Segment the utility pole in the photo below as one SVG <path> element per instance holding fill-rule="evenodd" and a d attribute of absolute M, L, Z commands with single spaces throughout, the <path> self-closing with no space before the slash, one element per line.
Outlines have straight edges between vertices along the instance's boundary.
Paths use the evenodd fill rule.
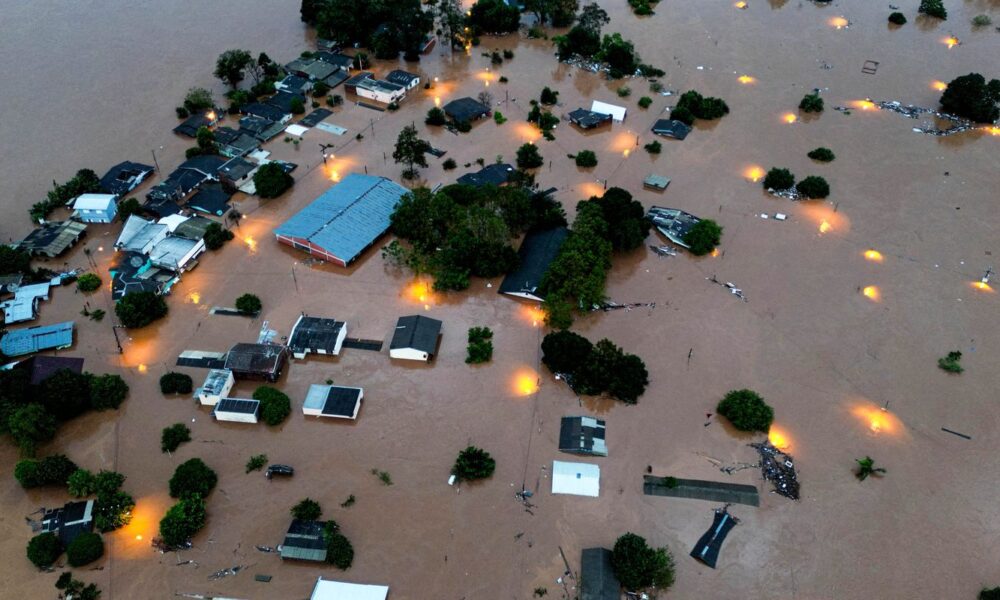
<path fill-rule="evenodd" d="M 157 160 L 155 149 L 151 149 L 152 156 L 154 163 L 155 170 L 158 172 L 160 171 Z M 160 146 L 160 150 L 162 150 L 164 146 Z"/>

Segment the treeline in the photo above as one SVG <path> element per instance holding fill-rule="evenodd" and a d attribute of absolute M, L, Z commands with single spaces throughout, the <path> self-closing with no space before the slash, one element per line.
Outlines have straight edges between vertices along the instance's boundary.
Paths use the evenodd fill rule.
<path fill-rule="evenodd" d="M 576 56 L 606 64 L 608 68 L 608 76 L 613 79 L 618 79 L 639 71 L 643 76 L 650 77 L 662 76 L 664 72 L 658 68 L 643 63 L 632 42 L 624 38 L 618 33 L 602 36 L 602 27 L 611 21 L 606 12 L 596 2 L 585 6 L 577 17 L 575 25 L 565 35 L 553 37 L 560 60 L 565 60 Z"/>
<path fill-rule="evenodd" d="M 407 60 L 418 60 L 425 38 L 435 25 L 433 12 L 423 10 L 420 0 L 302 0 L 300 14 L 303 22 L 315 26 L 319 37 L 331 40 L 345 46 L 357 44 L 371 49 L 377 58 L 384 59 L 396 58 L 402 52 Z"/>

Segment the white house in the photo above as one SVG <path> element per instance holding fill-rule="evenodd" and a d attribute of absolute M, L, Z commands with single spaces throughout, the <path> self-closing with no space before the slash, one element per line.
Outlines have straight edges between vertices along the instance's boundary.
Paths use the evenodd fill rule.
<path fill-rule="evenodd" d="M 600 469 L 598 465 L 583 463 L 559 461 L 553 461 L 552 482 L 551 494 L 565 494 L 592 497 L 599 497 Z"/>
<path fill-rule="evenodd" d="M 442 325 L 441 321 L 420 315 L 412 315 L 399 318 L 390 345 L 390 357 L 396 359 L 426 361 L 430 360 L 435 356 Z"/>
<path fill-rule="evenodd" d="M 350 583 L 326 580 L 319 577 L 309 600 L 386 600 L 389 590 L 388 586 Z"/>
<path fill-rule="evenodd" d="M 125 223 L 119 237 L 114 246 L 118 250 L 125 250 L 147 255 L 156 244 L 165 239 L 168 233 L 168 226 L 152 222 L 132 214 Z"/>
<path fill-rule="evenodd" d="M 406 94 L 406 88 L 391 82 L 375 79 L 372 73 L 363 72 L 348 80 L 344 83 L 346 91 L 354 93 L 360 97 L 370 99 L 387 104 L 401 100 Z"/>
<path fill-rule="evenodd" d="M 627 109 L 624 107 L 610 104 L 595 100 L 592 104 L 591 112 L 610 115 L 615 122 L 623 122 L 626 117 Z"/>
<path fill-rule="evenodd" d="M 303 405 L 303 413 L 308 416 L 340 418 L 353 420 L 357 418 L 363 396 L 363 388 L 352 387 L 312 384 Z"/>
<path fill-rule="evenodd" d="M 296 359 L 304 359 L 308 353 L 337 356 L 340 352 L 347 335 L 346 323 L 332 319 L 301 315 L 296 322 L 290 332 L 287 345 Z"/>
<path fill-rule="evenodd" d="M 112 223 L 117 214 L 117 197 L 113 194 L 109 194 L 87 193 L 77 197 L 73 203 L 73 217 L 86 223 Z"/>
<path fill-rule="evenodd" d="M 235 382 L 232 372 L 226 369 L 212 369 L 209 372 L 202 386 L 196 390 L 196 395 L 201 405 L 216 406 L 220 400 L 227 397 Z"/>
<path fill-rule="evenodd" d="M 218 421 L 249 423 L 258 423 L 260 401 L 249 399 L 222 398 L 215 406 L 213 414 Z"/>
<path fill-rule="evenodd" d="M 169 236 L 156 244 L 149 252 L 150 263 L 154 266 L 177 272 L 181 272 L 194 266 L 196 258 L 206 250 L 204 239 L 195 240 L 179 237 Z"/>

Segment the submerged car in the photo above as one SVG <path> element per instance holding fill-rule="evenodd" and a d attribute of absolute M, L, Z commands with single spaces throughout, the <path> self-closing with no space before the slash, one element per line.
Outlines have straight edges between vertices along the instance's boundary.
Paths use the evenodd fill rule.
<path fill-rule="evenodd" d="M 269 480 L 273 476 L 291 476 L 295 473 L 293 467 L 287 465 L 277 464 L 272 464 L 266 469 L 265 475 Z"/>

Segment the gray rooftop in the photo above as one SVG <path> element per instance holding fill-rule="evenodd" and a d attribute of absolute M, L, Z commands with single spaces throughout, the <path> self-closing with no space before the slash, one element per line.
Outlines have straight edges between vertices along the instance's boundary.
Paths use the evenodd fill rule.
<path fill-rule="evenodd" d="M 208 374 L 203 384 L 200 389 L 200 392 L 211 395 L 220 395 L 232 373 L 225 369 L 211 369 Z"/>
<path fill-rule="evenodd" d="M 71 346 L 73 342 L 73 334 L 74 322 L 70 321 L 50 325 L 11 330 L 6 333 L 0 340 L 0 352 L 8 356 L 18 356 L 53 348 L 63 348 Z"/>
<path fill-rule="evenodd" d="M 319 410 L 323 416 L 354 418 L 363 392 L 362 388 L 341 386 L 312 384 L 308 392 L 304 404 L 304 409 Z"/>
<path fill-rule="evenodd" d="M 587 416 L 575 416 L 571 417 L 562 417 L 559 441 L 559 450 L 564 452 L 587 455 L 608 456 L 605 434 L 606 428 L 605 421 Z"/>
<path fill-rule="evenodd" d="M 214 412 L 217 413 L 222 412 L 244 414 L 250 414 L 257 415 L 260 403 L 258 400 L 249 399 L 223 398 L 215 405 Z"/>
<path fill-rule="evenodd" d="M 681 210 L 663 207 L 654 206 L 649 209 L 647 215 L 659 232 L 675 243 L 684 247 L 688 247 L 683 238 L 701 219 Z"/>
<path fill-rule="evenodd" d="M 420 315 L 399 317 L 390 345 L 390 349 L 400 349 L 409 348 L 416 349 L 431 355 L 435 353 L 442 325 L 441 321 Z"/>
<path fill-rule="evenodd" d="M 324 318 L 305 316 L 301 316 L 294 326 L 289 336 L 288 346 L 294 352 L 312 351 L 323 350 L 331 354 L 335 352 L 337 340 L 345 322 Z"/>
<path fill-rule="evenodd" d="M 621 586 L 614 574 L 611 562 L 611 551 L 604 548 L 587 548 L 582 550 L 580 577 L 580 600 L 619 600 L 621 596 Z"/>

